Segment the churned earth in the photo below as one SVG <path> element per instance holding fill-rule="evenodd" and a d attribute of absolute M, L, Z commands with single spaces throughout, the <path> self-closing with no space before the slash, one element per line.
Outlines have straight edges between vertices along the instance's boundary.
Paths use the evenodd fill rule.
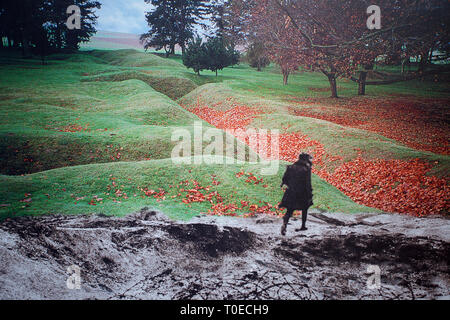
<path fill-rule="evenodd" d="M 162 214 L 146 208 L 137 213 L 123 218 L 96 216 L 51 216 L 8 219 L 0 223 L 0 299 L 206 299 L 295 299 L 450 299 L 450 275 L 449 263 L 450 251 L 450 228 L 446 217 L 421 218 L 386 214 L 344 214 L 312 212 L 307 232 L 298 231 L 301 222 L 295 218 L 288 227 L 288 236 L 284 238 L 279 235 L 281 220 L 261 214 L 250 219 L 199 216 L 188 222 L 173 221 Z M 71 275 L 66 268 L 74 265 L 80 268 L 81 290 L 67 289 L 67 280 Z M 377 266 L 381 271 L 381 288 L 369 289 L 367 282 L 373 278 Z"/>

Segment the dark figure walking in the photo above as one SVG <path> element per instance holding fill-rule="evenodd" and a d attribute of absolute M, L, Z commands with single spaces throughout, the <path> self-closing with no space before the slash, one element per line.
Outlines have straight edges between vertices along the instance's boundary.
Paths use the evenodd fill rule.
<path fill-rule="evenodd" d="M 299 161 L 288 167 L 282 181 L 281 188 L 285 185 L 288 187 L 286 191 L 279 207 L 287 209 L 287 213 L 283 219 L 283 225 L 281 230 L 282 236 L 286 235 L 287 225 L 295 210 L 302 210 L 302 226 L 301 230 L 303 231 L 307 230 L 306 225 L 308 209 L 313 205 L 313 197 L 311 180 L 312 158 L 310 155 L 303 153 L 299 156 Z"/>

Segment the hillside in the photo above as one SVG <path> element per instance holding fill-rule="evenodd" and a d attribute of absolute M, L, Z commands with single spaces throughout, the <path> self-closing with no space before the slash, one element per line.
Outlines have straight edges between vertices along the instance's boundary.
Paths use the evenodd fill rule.
<path fill-rule="evenodd" d="M 0 93 L 0 106 L 4 112 L 0 125 L 1 173 L 0 214 L 2 218 L 27 215 L 103 213 L 109 215 L 126 215 L 144 206 L 152 206 L 175 218 L 187 219 L 200 213 L 235 215 L 262 213 L 280 214 L 275 208 L 283 193 L 278 187 L 286 163 L 282 163 L 277 175 L 263 178 L 264 183 L 247 183 L 242 174 L 258 177 L 262 165 L 240 164 L 221 166 L 175 166 L 169 158 L 176 143 L 171 141 L 173 130 L 185 129 L 193 134 L 193 124 L 201 120 L 169 97 L 180 97 L 203 86 L 205 82 L 218 80 L 209 76 L 199 78 L 188 71 L 178 62 L 131 50 L 107 51 L 96 50 L 72 55 L 56 55 L 49 58 L 48 65 L 43 66 L 36 60 L 22 60 L 10 55 L 3 56 Z M 352 212 L 377 211 L 357 204 L 326 182 L 314 176 L 316 208 L 325 211 Z M 190 198 L 190 193 L 179 189 L 196 189 L 195 199 Z M 203 122 L 204 129 L 212 128 L 207 122 Z"/>

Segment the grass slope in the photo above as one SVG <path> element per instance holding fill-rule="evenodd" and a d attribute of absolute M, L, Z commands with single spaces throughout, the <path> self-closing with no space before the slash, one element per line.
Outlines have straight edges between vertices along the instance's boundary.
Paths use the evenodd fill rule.
<path fill-rule="evenodd" d="M 193 123 L 200 120 L 162 93 L 168 91 L 158 85 L 174 90 L 174 97 L 183 95 L 200 85 L 219 80 L 212 76 L 198 77 L 188 71 L 176 61 L 169 60 L 131 50 L 121 50 L 112 52 L 93 51 L 70 55 L 52 55 L 46 66 L 41 66 L 39 60 L 23 60 L 11 54 L 2 55 L 0 62 L 0 107 L 4 116 L 0 119 L 1 178 L 0 218 L 24 215 L 104 213 L 110 215 L 126 215 L 147 205 L 157 208 L 176 218 L 186 219 L 210 209 L 209 203 L 186 205 L 179 198 L 162 201 L 145 195 L 138 187 L 159 189 L 184 180 L 195 180 L 204 185 L 211 185 L 211 175 L 216 175 L 221 184 L 214 187 L 228 202 L 239 204 L 241 200 L 257 204 L 266 201 L 276 205 L 281 198 L 281 191 L 278 187 L 283 167 L 277 176 L 266 178 L 267 188 L 246 183 L 237 179 L 234 175 L 241 170 L 257 172 L 259 166 L 249 165 L 188 167 L 173 165 L 168 159 L 175 144 L 170 141 L 174 129 L 184 128 L 192 132 Z M 352 212 L 374 210 L 357 205 L 335 188 L 315 177 L 314 182 L 317 192 L 316 207 L 325 210 Z M 121 197 L 116 197 L 115 189 L 120 190 Z M 112 180 L 121 187 L 113 187 Z"/>
<path fill-rule="evenodd" d="M 268 187 L 246 183 L 244 179 L 238 179 L 235 174 L 242 170 L 257 174 L 262 166 L 249 164 L 221 165 L 174 165 L 170 159 L 139 162 L 98 164 L 57 169 L 24 176 L 0 176 L 0 218 L 14 217 L 26 215 L 61 214 L 91 214 L 124 215 L 134 212 L 146 206 L 161 210 L 174 219 L 188 219 L 210 209 L 211 205 L 207 202 L 187 205 L 181 202 L 186 192 L 181 197 L 173 198 L 180 191 L 169 186 L 176 186 L 183 181 L 196 181 L 204 187 L 211 186 L 211 191 L 217 191 L 224 199 L 226 203 L 234 203 L 239 205 L 242 200 L 261 206 L 261 202 L 277 204 L 283 195 L 279 185 L 286 163 L 282 165 L 277 175 L 263 178 Z M 325 211 L 354 212 L 372 212 L 377 211 L 355 204 L 338 190 L 314 175 L 313 180 L 315 208 L 320 208 Z M 167 191 L 166 200 L 147 197 L 140 188 L 159 191 L 159 187 Z M 212 184 L 212 175 L 221 183 L 217 186 Z M 100 201 L 94 200 L 99 198 L 104 200 Z"/>
<path fill-rule="evenodd" d="M 3 115 L 0 121 L 0 148 L 5 151 L 0 155 L 0 161 L 3 173 L 12 174 L 41 171 L 64 166 L 86 164 L 97 162 L 124 161 L 168 158 L 174 145 L 170 142 L 173 127 L 190 127 L 198 118 L 187 112 L 170 99 L 139 80 L 131 80 L 119 82 L 80 82 L 82 76 L 71 67 L 81 63 L 64 62 L 38 69 L 5 68 L 1 74 L 0 103 Z M 91 68 L 91 63 L 83 67 Z"/>
<path fill-rule="evenodd" d="M 360 129 L 346 127 L 327 121 L 305 117 L 297 116 L 291 111 L 297 107 L 284 100 L 283 89 L 278 89 L 278 96 L 266 95 L 256 91 L 249 91 L 240 86 L 241 80 L 225 81 L 221 83 L 210 83 L 198 88 L 182 98 L 178 102 L 188 109 L 199 107 L 207 107 L 222 111 L 228 110 L 236 106 L 248 106 L 263 110 L 267 113 L 256 117 L 249 127 L 272 129 L 278 129 L 282 132 L 300 132 L 323 144 L 327 153 L 344 157 L 344 161 L 349 161 L 356 158 L 360 154 L 367 159 L 421 159 L 434 164 L 431 173 L 441 177 L 447 176 L 450 169 L 450 158 L 444 155 L 440 155 L 429 152 L 419 151 L 406 146 L 399 142 L 385 137 L 379 134 Z M 264 83 L 269 85 L 270 81 L 266 81 L 259 79 L 257 83 Z M 285 87 L 284 91 L 290 90 L 290 86 Z"/>
<path fill-rule="evenodd" d="M 185 180 L 198 182 L 204 186 L 210 186 L 214 175 L 221 183 L 212 187 L 229 203 L 239 204 L 241 200 L 256 204 L 267 202 L 276 205 L 281 198 L 279 185 L 285 162 L 276 176 L 264 178 L 267 188 L 246 183 L 235 176 L 240 170 L 257 173 L 259 167 L 251 164 L 220 166 L 175 166 L 168 159 L 174 144 L 169 141 L 174 129 L 185 128 L 191 131 L 193 122 L 200 120 L 178 104 L 188 108 L 203 105 L 220 110 L 226 110 L 236 105 L 246 105 L 264 109 L 268 113 L 253 120 L 252 126 L 293 131 L 300 131 L 323 144 L 327 152 L 340 155 L 347 161 L 355 158 L 360 149 L 366 158 L 403 159 L 421 158 L 436 164 L 433 173 L 445 176 L 450 168 L 448 157 L 414 150 L 381 135 L 293 114 L 291 97 L 328 97 L 327 80 L 320 74 L 300 72 L 292 76 L 288 86 L 283 86 L 278 68 L 271 66 L 263 72 L 257 72 L 245 65 L 224 69 L 217 79 L 212 72 L 203 72 L 200 77 L 183 67 L 179 57 L 166 59 L 134 50 L 102 51 L 95 50 L 71 55 L 52 55 L 47 66 L 41 66 L 39 60 L 22 60 L 11 54 L 2 55 L 0 62 L 0 106 L 4 116 L 0 121 L 1 174 L 35 173 L 22 176 L 1 176 L 0 216 L 4 218 L 19 215 L 102 213 L 110 215 L 124 215 L 146 206 L 158 208 L 176 218 L 187 219 L 209 209 L 210 203 L 183 204 L 175 189 L 169 187 Z M 328 211 L 356 212 L 377 210 L 360 206 L 329 184 L 314 175 L 315 207 Z M 368 94 L 373 97 L 401 94 L 448 97 L 445 84 L 436 84 L 431 91 L 429 84 L 417 81 L 383 87 L 368 87 Z M 355 96 L 356 84 L 340 80 L 339 90 L 342 97 Z M 162 188 L 168 192 L 165 200 L 146 196 L 139 188 L 157 189 Z"/>

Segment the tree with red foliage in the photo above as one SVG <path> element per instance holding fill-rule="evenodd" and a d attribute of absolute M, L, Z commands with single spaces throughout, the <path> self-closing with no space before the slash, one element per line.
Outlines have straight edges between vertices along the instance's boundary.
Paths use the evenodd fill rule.
<path fill-rule="evenodd" d="M 250 25 L 259 36 L 265 40 L 266 45 L 281 56 L 289 56 L 289 60 L 294 61 L 306 70 L 322 72 L 329 80 L 332 97 L 338 98 L 337 83 L 337 77 L 349 77 L 357 71 L 360 65 L 370 65 L 382 51 L 382 46 L 377 47 L 377 42 L 382 42 L 376 37 L 371 37 L 374 31 L 367 29 L 367 9 L 371 3 L 364 1 L 350 0 L 346 1 L 338 0 L 311 0 L 297 1 L 263 0 L 253 6 L 252 15 L 253 20 Z"/>
<path fill-rule="evenodd" d="M 412 80 L 423 76 L 427 74 L 436 74 L 446 70 L 434 70 L 427 73 L 425 69 L 434 59 L 436 50 L 444 53 L 441 57 L 447 58 L 448 44 L 450 41 L 450 36 L 448 24 L 450 20 L 450 3 L 443 0 L 417 1 L 410 0 L 399 1 L 384 3 L 382 8 L 383 16 L 383 25 L 391 31 L 378 34 L 375 38 L 367 39 L 366 45 L 369 52 L 378 54 L 374 57 L 383 58 L 384 63 L 393 64 L 397 64 L 401 63 L 402 67 L 401 77 L 394 78 L 382 81 L 366 82 L 367 71 L 373 69 L 374 63 L 367 64 L 362 68 L 359 79 L 351 78 L 359 84 L 359 94 L 364 94 L 366 85 L 376 85 L 391 84 L 395 82 Z M 404 71 L 404 66 L 410 62 L 411 57 L 415 57 L 418 62 L 420 60 L 418 72 L 411 75 L 406 75 Z"/>
<path fill-rule="evenodd" d="M 439 34 L 439 43 L 446 43 L 442 38 L 446 24 L 441 17 L 449 14 L 438 14 L 444 5 L 442 0 L 421 1 L 417 0 L 382 0 L 378 2 L 382 11 L 382 28 L 378 30 L 370 30 L 367 26 L 368 15 L 367 10 L 372 2 L 363 0 L 304 0 L 300 1 L 264 0 L 255 1 L 243 0 L 234 0 L 238 2 L 252 3 L 249 7 L 251 21 L 248 25 L 248 33 L 256 36 L 273 52 L 273 56 L 285 57 L 287 52 L 290 59 L 293 59 L 305 69 L 322 72 L 329 79 L 332 97 L 338 98 L 336 81 L 338 77 L 350 77 L 363 66 L 360 76 L 360 94 L 364 94 L 367 71 L 371 69 L 376 58 L 384 54 L 388 54 L 392 56 L 399 55 L 403 52 L 405 39 L 416 39 L 416 43 L 422 43 L 429 49 L 428 39 L 433 39 Z"/>
<path fill-rule="evenodd" d="M 338 96 L 336 79 L 341 76 L 350 76 L 356 71 L 359 65 L 367 60 L 373 61 L 375 54 L 369 56 L 362 44 L 357 51 L 358 42 L 349 47 L 340 45 L 353 39 L 362 33 L 362 29 L 367 30 L 366 23 L 367 18 L 366 13 L 367 8 L 359 2 L 359 6 L 355 6 L 353 1 L 331 0 L 324 0 L 316 1 L 312 0 L 298 1 L 261 0 L 254 3 L 251 9 L 251 20 L 249 33 L 252 33 L 266 45 L 272 59 L 281 65 L 285 84 L 290 71 L 300 66 L 307 70 L 321 72 L 328 77 L 333 98 Z"/>
<path fill-rule="evenodd" d="M 266 51 L 271 61 L 275 62 L 280 66 L 283 77 L 283 84 L 287 86 L 290 73 L 298 69 L 298 68 L 302 63 L 302 55 L 296 54 L 292 54 L 292 50 L 288 48 L 286 42 L 283 46 L 283 41 L 289 40 L 291 43 L 296 40 L 292 36 L 292 26 L 288 17 L 283 14 L 281 18 L 269 16 L 269 17 L 262 15 L 255 15 L 252 25 L 256 24 L 262 27 L 258 32 L 255 32 L 255 37 L 260 39 L 261 43 L 265 44 Z M 276 12 L 277 8 L 275 7 L 269 9 L 272 13 Z M 269 21 L 265 21 L 268 17 Z M 266 25 L 270 23 L 270 27 Z"/>

